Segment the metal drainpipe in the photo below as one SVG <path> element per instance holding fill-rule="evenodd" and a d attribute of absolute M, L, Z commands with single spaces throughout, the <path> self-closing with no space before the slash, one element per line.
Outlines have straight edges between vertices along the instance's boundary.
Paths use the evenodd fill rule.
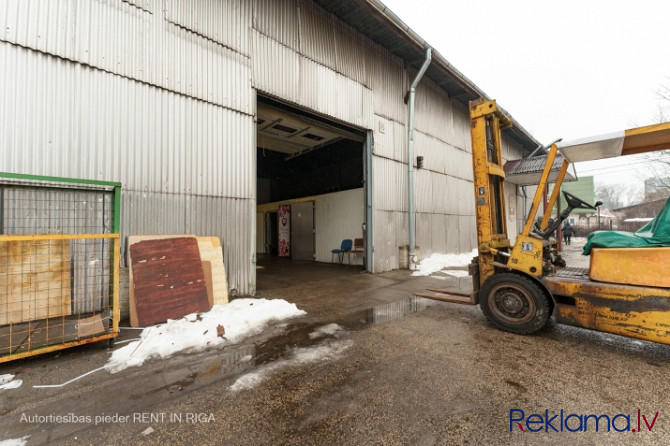
<path fill-rule="evenodd" d="M 414 186 L 413 183 L 413 160 L 414 162 L 413 147 L 414 115 L 415 91 L 416 87 L 425 73 L 432 59 L 432 48 L 428 45 L 425 49 L 425 58 L 424 62 L 411 85 L 409 91 L 408 131 L 408 216 L 409 220 L 408 224 L 409 236 L 409 270 L 416 270 L 415 235 Z"/>

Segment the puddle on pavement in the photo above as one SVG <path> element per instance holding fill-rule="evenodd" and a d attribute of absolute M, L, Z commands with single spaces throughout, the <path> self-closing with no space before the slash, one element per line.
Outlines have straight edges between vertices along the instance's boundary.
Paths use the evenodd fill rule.
<path fill-rule="evenodd" d="M 223 380 L 238 376 L 254 368 L 280 359 L 297 349 L 320 345 L 331 340 L 374 325 L 399 319 L 409 314 L 426 308 L 435 303 L 426 299 L 412 297 L 398 301 L 373 307 L 365 310 L 352 313 L 339 319 L 314 323 L 304 323 L 298 322 L 287 325 L 276 335 L 255 344 L 245 344 L 229 346 L 215 355 L 211 354 L 191 362 L 186 366 L 173 370 L 158 373 L 150 378 L 150 382 L 143 387 L 146 391 L 134 394 L 130 399 L 137 400 L 153 395 L 178 392 L 186 389 L 190 390 Z M 315 335 L 318 329 L 331 324 L 336 324 L 340 329 Z"/>

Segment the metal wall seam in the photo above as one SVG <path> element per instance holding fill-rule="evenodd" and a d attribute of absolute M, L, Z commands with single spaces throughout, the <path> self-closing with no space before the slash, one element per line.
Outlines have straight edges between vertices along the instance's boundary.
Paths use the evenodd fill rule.
<path fill-rule="evenodd" d="M 414 169 L 414 180 L 415 184 L 414 193 L 415 197 L 414 198 L 416 205 L 415 209 L 416 213 L 432 212 L 434 198 L 433 189 L 432 173 L 425 169 Z"/>
<path fill-rule="evenodd" d="M 252 81 L 254 88 L 285 99 L 295 103 L 299 102 L 300 68 L 300 57 L 297 52 L 262 34 L 256 30 L 252 30 L 252 50 L 254 54 L 252 61 Z"/>
<path fill-rule="evenodd" d="M 122 201 L 122 234 L 161 233 L 194 234 L 220 237 L 224 253 L 224 262 L 227 272 L 229 288 L 241 294 L 249 294 L 254 292 L 252 276 L 253 270 L 247 241 L 253 236 L 251 232 L 251 213 L 255 211 L 255 203 L 249 199 L 239 199 L 222 197 L 178 195 L 128 190 L 124 190 Z M 128 251 L 124 237 L 123 252 Z"/>
<path fill-rule="evenodd" d="M 253 117 L 93 69 L 5 43 L 0 43 L 0 55 L 9 63 L 0 68 L 0 78 L 8 100 L 3 103 L 6 118 L 0 122 L 4 143 L 13 150 L 4 152 L 0 169 L 13 172 L 118 181 L 132 188 L 160 192 L 236 196 L 247 199 L 252 196 L 252 180 L 243 174 L 252 167 Z M 26 73 L 21 79 L 16 73 Z"/>
<path fill-rule="evenodd" d="M 334 16 L 327 13 L 317 6 L 312 1 L 306 0 L 299 0 L 299 29 L 300 53 L 313 60 L 333 70 L 337 69 L 335 46 Z"/>
<path fill-rule="evenodd" d="M 415 128 L 442 141 L 452 144 L 454 144 L 453 129 L 453 112 L 450 99 L 445 92 L 434 84 L 430 79 L 427 79 L 418 85 L 416 96 L 416 117 Z"/>
<path fill-rule="evenodd" d="M 399 268 L 398 258 L 399 246 L 407 244 L 407 220 L 406 213 L 392 211 L 374 210 L 374 217 L 375 223 L 374 244 L 375 248 L 374 265 L 374 271 L 387 271 Z"/>
<path fill-rule="evenodd" d="M 252 25 L 255 30 L 298 52 L 300 48 L 299 35 L 299 12 L 297 0 L 284 0 L 280 1 L 272 0 L 253 0 L 253 16 Z"/>
<path fill-rule="evenodd" d="M 387 52 L 370 42 L 368 46 L 366 61 L 366 69 L 370 78 L 370 84 L 373 91 L 374 99 L 374 113 L 394 120 L 402 123 L 406 122 L 407 116 L 407 107 L 403 99 L 408 87 L 402 61 L 394 57 Z"/>
<path fill-rule="evenodd" d="M 165 9 L 165 16 L 166 20 L 193 31 L 202 36 L 245 55 L 249 55 L 250 46 L 248 32 L 242 32 L 249 28 L 243 25 L 251 24 L 251 0 L 230 0 L 226 1 L 214 0 L 168 0 Z"/>
<path fill-rule="evenodd" d="M 336 55 L 336 63 L 335 70 L 340 73 L 369 88 L 371 84 L 367 69 L 366 60 L 369 50 L 362 37 L 350 26 L 339 20 L 334 20 L 334 43 Z"/>
<path fill-rule="evenodd" d="M 208 2 L 206 8 L 193 7 L 185 10 L 204 17 L 192 17 L 187 13 L 185 24 L 173 23 L 165 19 L 171 10 L 159 8 L 152 13 L 120 0 L 77 2 L 65 0 L 61 2 L 31 0 L 21 1 L 10 0 L 2 11 L 3 40 L 58 56 L 126 77 L 149 83 L 250 114 L 252 113 L 251 99 L 248 93 L 251 74 L 249 55 L 250 47 L 248 30 L 251 22 L 251 7 L 249 2 Z"/>
<path fill-rule="evenodd" d="M 300 98 L 299 103 L 320 113 L 365 128 L 369 128 L 371 124 L 371 116 L 363 114 L 363 110 L 369 108 L 364 105 L 373 99 L 372 92 L 362 85 L 306 57 L 300 57 L 300 83 L 299 88 Z"/>

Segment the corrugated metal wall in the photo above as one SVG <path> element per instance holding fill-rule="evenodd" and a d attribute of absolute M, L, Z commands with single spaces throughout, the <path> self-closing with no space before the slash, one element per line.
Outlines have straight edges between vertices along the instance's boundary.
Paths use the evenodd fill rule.
<path fill-rule="evenodd" d="M 123 182 L 122 234 L 149 233 L 194 233 L 222 237 L 230 287 L 243 294 L 255 291 L 254 244 L 256 205 L 254 99 L 257 91 L 374 133 L 374 272 L 398 268 L 398 247 L 407 243 L 407 174 L 406 133 L 407 107 L 403 100 L 414 70 L 407 71 L 404 62 L 307 0 L 7 0 L 0 9 L 0 146 L 0 171 L 116 181 Z M 424 157 L 424 168 L 416 173 L 417 239 L 423 256 L 435 251 L 471 250 L 474 240 L 469 124 L 466 107 L 449 99 L 441 89 L 424 77 L 417 90 L 415 152 Z M 513 155 L 519 148 L 510 146 L 506 150 Z"/>
<path fill-rule="evenodd" d="M 85 2 L 70 0 L 9 0 L 0 7 L 0 91 L 2 95 L 0 129 L 1 171 L 115 181 L 123 183 L 122 236 L 140 233 L 191 233 L 221 237 L 231 290 L 241 293 L 253 292 L 255 285 L 251 228 L 255 209 L 254 93 L 251 87 L 250 30 L 252 6 L 251 1 L 147 1 L 94 0 Z"/>

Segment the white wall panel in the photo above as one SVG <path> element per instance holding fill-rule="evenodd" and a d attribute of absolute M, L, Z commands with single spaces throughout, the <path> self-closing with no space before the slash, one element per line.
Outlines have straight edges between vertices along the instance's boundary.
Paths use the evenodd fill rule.
<path fill-rule="evenodd" d="M 364 209 L 364 194 L 362 188 L 343 192 L 321 195 L 315 198 L 315 247 L 316 261 L 325 262 L 331 262 L 331 250 L 340 247 L 342 240 L 359 238 L 363 237 L 361 226 L 365 218 Z M 354 256 L 351 256 L 351 262 L 354 263 Z M 349 261 L 348 257 L 345 261 Z"/>

